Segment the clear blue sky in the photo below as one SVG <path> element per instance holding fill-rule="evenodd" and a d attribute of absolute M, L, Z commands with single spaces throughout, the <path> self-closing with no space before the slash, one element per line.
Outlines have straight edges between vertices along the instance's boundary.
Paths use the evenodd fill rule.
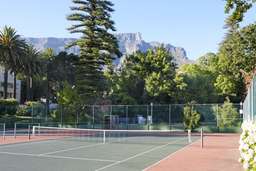
<path fill-rule="evenodd" d="M 141 32 L 145 41 L 158 41 L 168 43 L 185 48 L 189 58 L 194 59 L 210 51 L 216 52 L 218 48 L 218 45 L 224 37 L 226 30 L 223 29 L 225 17 L 224 10 L 224 0 L 111 0 L 115 5 L 114 7 L 115 11 L 113 15 L 113 18 L 116 23 L 117 32 Z M 71 0 L 1 0 L 0 11 L 0 25 L 1 29 L 5 25 L 10 25 L 16 28 L 19 34 L 28 37 L 77 37 L 74 35 L 70 35 L 66 29 L 71 23 L 66 20 L 66 15 L 70 13 L 69 6 L 71 6 Z M 255 13 L 254 8 L 248 15 L 246 22 L 251 22 Z"/>

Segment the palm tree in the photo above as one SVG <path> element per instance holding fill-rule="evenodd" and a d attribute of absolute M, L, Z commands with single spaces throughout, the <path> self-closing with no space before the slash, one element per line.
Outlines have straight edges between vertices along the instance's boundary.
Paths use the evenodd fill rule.
<path fill-rule="evenodd" d="M 4 66 L 4 96 L 5 100 L 8 96 L 7 94 L 8 84 L 8 70 L 11 70 L 14 74 L 14 97 L 16 97 L 16 74 L 23 65 L 23 59 L 27 45 L 25 42 L 25 40 L 21 39 L 20 35 L 18 35 L 15 29 L 11 27 L 5 26 L 0 32 L 0 61 L 3 66 Z"/>
<path fill-rule="evenodd" d="M 32 93 L 33 81 L 33 77 L 42 73 L 42 67 L 41 63 L 42 63 L 39 57 L 40 57 L 40 54 L 38 50 L 36 49 L 31 45 L 29 45 L 26 50 L 26 58 L 24 58 L 24 62 L 23 64 L 22 71 L 21 72 L 25 75 L 26 79 L 27 86 L 27 95 L 26 99 L 27 101 L 32 99 L 33 97 Z"/>
<path fill-rule="evenodd" d="M 46 111 L 47 115 L 49 113 L 50 97 L 50 64 L 54 56 L 55 56 L 54 51 L 52 48 L 49 48 L 45 49 L 45 50 L 42 55 L 44 59 L 45 63 L 46 78 L 47 84 L 46 102 Z"/>

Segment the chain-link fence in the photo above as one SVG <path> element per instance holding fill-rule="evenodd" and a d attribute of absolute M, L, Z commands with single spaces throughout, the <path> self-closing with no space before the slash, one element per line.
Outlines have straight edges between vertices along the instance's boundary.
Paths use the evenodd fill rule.
<path fill-rule="evenodd" d="M 45 105 L 38 105 L 27 107 L 22 106 L 16 111 L 22 111 L 17 113 L 17 115 L 8 116 L 4 115 L 0 118 L 0 123 L 6 123 L 7 127 L 13 126 L 16 123 L 23 123 L 27 124 L 32 123 L 39 123 L 44 126 L 65 127 L 72 127 L 96 129 L 124 129 L 131 130 L 135 129 L 152 130 L 184 129 L 184 112 L 185 104 L 181 104 L 159 105 L 154 104 L 150 105 L 87 105 L 80 107 L 56 105 L 50 108 L 48 115 Z M 243 116 L 239 114 L 240 106 L 239 104 L 232 104 L 227 107 L 223 104 L 193 104 L 193 110 L 200 114 L 200 126 L 204 128 L 206 131 L 215 132 L 238 132 L 243 119 Z"/>
<path fill-rule="evenodd" d="M 247 95 L 244 101 L 243 106 L 244 120 L 248 121 L 252 121 L 256 120 L 256 76 L 254 76 L 252 80 L 249 88 L 248 89 Z"/>

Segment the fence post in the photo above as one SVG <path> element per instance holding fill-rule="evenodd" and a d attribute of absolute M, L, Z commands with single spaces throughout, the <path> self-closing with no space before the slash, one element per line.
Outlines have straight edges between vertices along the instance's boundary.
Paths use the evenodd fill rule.
<path fill-rule="evenodd" d="M 3 140 L 5 140 L 5 136 L 6 126 L 4 122 L 3 127 Z"/>
<path fill-rule="evenodd" d="M 34 114 L 34 106 L 32 102 L 32 114 L 31 112 L 32 118 L 32 124 L 34 122 L 34 118 L 33 120 Z"/>
<path fill-rule="evenodd" d="M 75 127 L 78 128 L 79 120 L 79 115 L 77 109 L 76 112 L 76 123 Z"/>
<path fill-rule="evenodd" d="M 150 117 L 151 121 L 149 125 L 149 130 L 150 128 L 150 126 L 153 125 L 153 103 L 152 102 L 150 103 L 151 109 L 151 115 L 150 113 L 151 117 L 151 119 Z M 148 119 L 149 119 L 149 118 L 148 117 Z"/>
<path fill-rule="evenodd" d="M 16 134 L 17 126 L 15 121 L 14 126 L 14 138 L 16 138 Z"/>
<path fill-rule="evenodd" d="M 128 105 L 126 105 L 126 125 L 127 131 L 129 129 L 129 125 L 127 124 L 129 124 L 128 115 Z"/>
<path fill-rule="evenodd" d="M 110 116 L 109 129 L 112 129 L 112 105 L 110 105 Z M 105 121 L 104 120 L 104 122 L 105 122 Z"/>
<path fill-rule="evenodd" d="M 171 119 L 171 104 L 169 104 L 169 112 L 168 110 L 169 116 L 169 129 L 172 130 Z"/>
<path fill-rule="evenodd" d="M 204 139 L 203 128 L 201 128 L 201 148 L 205 147 L 204 146 Z"/>
<path fill-rule="evenodd" d="M 217 117 L 216 118 L 217 130 L 219 133 L 219 105 L 217 103 Z"/>
<path fill-rule="evenodd" d="M 60 114 L 61 124 L 61 128 L 63 125 L 63 107 L 60 103 Z"/>
<path fill-rule="evenodd" d="M 93 129 L 95 126 L 95 110 L 94 112 L 95 108 L 94 110 L 94 105 L 92 105 L 92 111 L 93 117 L 92 115 L 93 119 L 92 117 L 93 121 Z"/>

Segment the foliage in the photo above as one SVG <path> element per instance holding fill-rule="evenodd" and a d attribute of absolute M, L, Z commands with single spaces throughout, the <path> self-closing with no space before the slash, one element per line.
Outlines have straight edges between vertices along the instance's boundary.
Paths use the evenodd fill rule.
<path fill-rule="evenodd" d="M 16 116 L 29 116 L 29 117 L 33 116 L 33 118 L 38 117 L 39 117 L 45 114 L 45 105 L 42 103 L 38 101 L 27 101 L 24 105 L 20 105 L 17 111 Z"/>
<path fill-rule="evenodd" d="M 103 73 L 104 68 L 108 65 L 112 63 L 116 56 L 121 56 L 118 47 L 118 43 L 116 37 L 110 32 L 115 30 L 114 23 L 111 19 L 111 14 L 114 10 L 112 8 L 113 4 L 109 1 L 106 0 L 102 1 L 94 0 L 96 1 L 86 0 L 72 0 L 75 6 L 70 9 L 75 12 L 66 18 L 71 21 L 76 23 L 71 26 L 68 30 L 72 33 L 79 33 L 83 36 L 69 45 L 69 47 L 74 46 L 78 46 L 80 49 L 80 56 L 79 61 L 76 66 L 76 86 L 77 92 L 84 102 L 91 103 L 99 96 L 103 96 L 105 89 L 105 79 Z"/>
<path fill-rule="evenodd" d="M 11 115 L 15 115 L 18 108 L 19 103 L 18 102 L 16 99 L 0 99 L 0 115 L 4 115 L 6 114 Z"/>
<path fill-rule="evenodd" d="M 16 97 L 16 73 L 25 68 L 24 65 L 26 63 L 25 59 L 26 59 L 25 51 L 27 47 L 27 45 L 25 42 L 25 40 L 21 39 L 21 36 L 17 34 L 16 30 L 15 29 L 11 27 L 5 26 L 0 32 L 0 61 L 1 65 L 5 67 L 4 76 L 4 96 L 5 100 L 7 98 L 8 80 L 8 70 L 9 70 L 14 73 L 14 97 Z"/>
<path fill-rule="evenodd" d="M 239 161 L 243 164 L 243 168 L 247 171 L 256 170 L 256 164 L 255 160 L 256 156 L 256 124 L 252 122 L 244 122 L 242 125 L 242 133 L 240 136 L 240 142 L 239 140 L 240 147 L 239 145 L 240 156 Z"/>
<path fill-rule="evenodd" d="M 57 99 L 58 105 L 59 103 L 58 109 L 55 113 L 55 119 L 56 117 L 59 122 L 59 118 L 62 118 L 62 121 L 65 122 L 71 122 L 71 121 L 75 122 L 76 120 L 76 115 L 80 110 L 82 103 L 79 101 L 81 100 L 75 89 L 67 82 L 65 82 L 64 81 L 62 90 L 58 91 L 57 95 Z M 66 120 L 63 120 L 64 119 Z"/>
<path fill-rule="evenodd" d="M 175 84 L 174 80 L 176 72 L 176 65 L 173 60 L 173 57 L 168 50 L 163 47 L 156 47 L 158 48 L 148 50 L 145 53 L 141 52 L 137 52 L 131 55 L 127 56 L 125 60 L 119 70 L 115 72 L 111 71 L 108 75 L 108 80 L 110 80 L 110 85 L 111 87 L 110 94 L 116 98 L 121 99 L 124 97 L 130 101 L 135 101 L 132 99 L 136 99 L 137 103 L 148 103 L 154 101 L 161 102 L 166 101 L 172 97 L 175 91 Z"/>
<path fill-rule="evenodd" d="M 66 82 L 65 82 L 63 86 L 63 89 L 57 93 L 57 100 L 58 104 L 64 105 L 66 106 L 74 104 L 79 100 L 79 97 L 77 93 L 76 92 L 73 87 Z"/>
<path fill-rule="evenodd" d="M 177 72 L 175 80 L 178 91 L 177 96 L 179 102 L 182 103 L 192 101 L 196 101 L 200 103 L 216 103 L 220 98 L 214 85 L 217 75 L 214 67 L 216 62 L 217 56 L 214 54 L 206 54 L 206 55 L 198 59 L 198 62 L 194 64 L 185 64 L 180 67 Z"/>
<path fill-rule="evenodd" d="M 230 128 L 228 127 L 236 126 L 238 122 L 239 114 L 237 110 L 233 105 L 228 98 L 227 98 L 223 105 L 222 106 L 218 108 L 218 113 L 217 117 L 218 127 L 223 128 Z"/>
<path fill-rule="evenodd" d="M 230 14 L 226 20 L 226 22 L 227 26 L 232 28 L 236 28 L 241 21 L 243 21 L 245 13 L 253 6 L 253 3 L 255 3 L 255 0 L 226 0 L 225 11 L 225 13 Z"/>
<path fill-rule="evenodd" d="M 17 106 L 19 104 L 17 100 L 15 99 L 0 99 L 0 105 L 4 105 Z"/>
<path fill-rule="evenodd" d="M 192 130 L 193 130 L 199 127 L 200 123 L 200 113 L 197 112 L 194 108 L 195 103 L 194 102 L 190 102 L 192 103 L 188 103 L 184 108 L 183 117 L 183 122 L 185 129 Z"/>
<path fill-rule="evenodd" d="M 39 75 L 43 72 L 43 67 L 42 62 L 40 58 L 40 54 L 38 50 L 36 49 L 31 45 L 29 45 L 26 50 L 26 57 L 24 61 L 24 67 L 21 71 L 21 73 L 25 76 L 26 82 L 26 100 L 28 101 L 33 99 L 32 89 L 33 85 L 33 78 Z"/>
<path fill-rule="evenodd" d="M 239 30 L 233 32 L 227 35 L 225 39 L 222 43 L 218 55 L 218 62 L 216 66 L 218 73 L 218 77 L 216 81 L 215 85 L 220 93 L 224 95 L 236 97 L 236 101 L 241 101 L 244 95 L 245 91 L 244 75 L 250 74 L 254 70 L 256 61 L 255 55 L 256 53 L 256 48 L 255 44 L 256 40 L 256 27 L 255 23 L 245 27 Z"/>

